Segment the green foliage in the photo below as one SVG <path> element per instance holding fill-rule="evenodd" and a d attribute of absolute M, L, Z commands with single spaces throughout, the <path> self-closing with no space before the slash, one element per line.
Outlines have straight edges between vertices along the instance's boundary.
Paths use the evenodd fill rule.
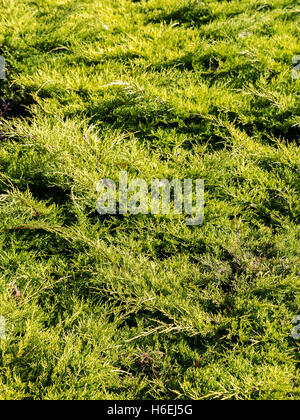
<path fill-rule="evenodd" d="M 7 79 L 0 82 L 0 99 L 10 103 L 10 109 L 0 120 L 0 314 L 6 318 L 7 340 L 0 340 L 0 399 L 299 399 L 298 344 L 291 336 L 291 320 L 299 311 L 299 81 L 292 78 L 292 58 L 299 53 L 299 9 L 297 0 L 167 1 L 94 0 L 4 0 L 0 5 L 0 52 L 7 60 Z M 205 224 L 198 227 L 186 227 L 184 216 L 133 215 L 100 217 L 95 210 L 97 181 L 102 178 L 118 179 L 118 172 L 126 167 L 129 178 L 203 178 L 205 182 Z"/>

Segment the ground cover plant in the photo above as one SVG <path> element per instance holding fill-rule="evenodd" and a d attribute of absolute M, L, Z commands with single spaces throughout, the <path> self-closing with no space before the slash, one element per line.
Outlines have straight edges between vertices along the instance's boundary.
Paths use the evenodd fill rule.
<path fill-rule="evenodd" d="M 299 79 L 292 77 L 293 59 L 299 52 L 299 4 L 297 0 L 163 0 L 2 0 L 0 4 L 0 54 L 6 58 L 7 76 L 0 85 L 0 315 L 6 319 L 7 339 L 0 339 L 0 399 L 299 399 L 299 343 L 291 335 L 293 317 L 299 314 Z M 205 179 L 205 220 L 203 226 L 186 226 L 184 215 L 130 215 L 100 216 L 96 211 L 96 185 L 100 178 L 118 179 L 119 170 L 126 170 L 130 178 Z"/>

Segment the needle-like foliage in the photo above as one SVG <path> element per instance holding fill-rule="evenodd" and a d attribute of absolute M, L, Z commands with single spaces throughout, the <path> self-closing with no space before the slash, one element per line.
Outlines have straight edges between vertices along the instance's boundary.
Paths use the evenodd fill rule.
<path fill-rule="evenodd" d="M 2 0 L 0 4 L 0 54 L 6 58 L 7 78 L 0 81 L 0 316 L 5 317 L 6 339 L 0 339 L 0 399 L 299 399 L 299 376 L 296 370 L 299 344 L 291 335 L 293 317 L 299 314 L 299 106 L 299 81 L 293 72 L 293 59 L 299 52 L 299 4 L 297 0 L 147 0 Z M 186 226 L 184 215 L 122 215 L 101 216 L 96 212 L 97 182 L 104 177 L 117 181 L 119 170 L 127 170 L 129 179 L 205 179 L 205 220 L 203 226 Z"/>

